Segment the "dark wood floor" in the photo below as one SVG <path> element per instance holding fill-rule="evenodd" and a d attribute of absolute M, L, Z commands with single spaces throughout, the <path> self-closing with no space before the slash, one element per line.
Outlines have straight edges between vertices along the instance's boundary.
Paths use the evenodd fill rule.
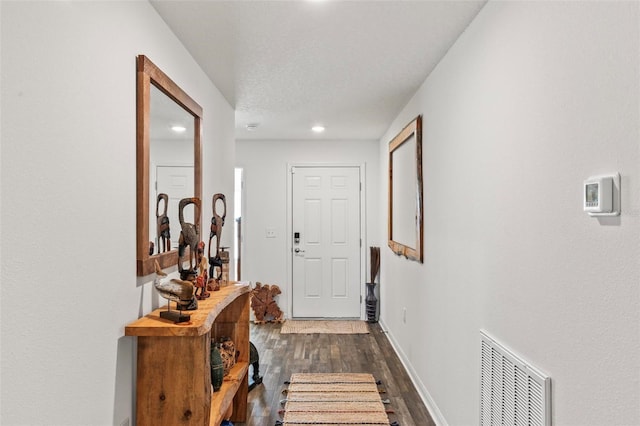
<path fill-rule="evenodd" d="M 236 423 L 237 426 L 273 426 L 277 420 L 282 420 L 279 412 L 282 408 L 280 402 L 284 397 L 281 392 L 285 387 L 284 382 L 289 379 L 292 373 L 337 372 L 371 373 L 377 380 L 381 380 L 386 393 L 382 395 L 382 399 L 389 399 L 391 403 L 386 405 L 387 410 L 394 410 L 389 416 L 390 422 L 396 421 L 402 426 L 428 426 L 435 425 L 391 345 L 378 324 L 369 324 L 370 334 L 351 335 L 321 334 L 280 334 L 281 324 L 271 324 L 257 325 L 252 324 L 250 338 L 259 351 L 260 359 L 260 373 L 263 377 L 263 383 L 252 390 L 249 394 L 247 423 Z"/>

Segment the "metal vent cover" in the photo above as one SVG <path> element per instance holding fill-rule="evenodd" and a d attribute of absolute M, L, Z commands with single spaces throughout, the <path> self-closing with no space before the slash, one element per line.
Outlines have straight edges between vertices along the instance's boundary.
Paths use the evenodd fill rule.
<path fill-rule="evenodd" d="M 481 359 L 480 426 L 512 425 L 519 426 L 551 426 L 551 420 L 550 391 L 551 379 L 536 369 L 481 330 Z"/>

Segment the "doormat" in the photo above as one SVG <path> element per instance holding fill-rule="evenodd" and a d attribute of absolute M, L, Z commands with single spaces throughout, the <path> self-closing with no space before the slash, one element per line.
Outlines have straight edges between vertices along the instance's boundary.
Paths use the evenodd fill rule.
<path fill-rule="evenodd" d="M 298 373 L 291 376 L 284 406 L 283 420 L 275 424 L 283 425 L 390 425 L 379 391 L 377 383 L 371 374 L 349 373 Z"/>
<path fill-rule="evenodd" d="M 281 329 L 280 332 L 284 334 L 313 334 L 317 333 L 322 334 L 369 334 L 368 324 L 364 321 L 342 320 L 286 320 Z"/>

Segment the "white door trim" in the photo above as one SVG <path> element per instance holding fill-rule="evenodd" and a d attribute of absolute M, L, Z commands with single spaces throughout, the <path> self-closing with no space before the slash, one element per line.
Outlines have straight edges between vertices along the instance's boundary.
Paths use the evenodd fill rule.
<path fill-rule="evenodd" d="M 286 259 L 287 279 L 286 286 L 287 298 L 285 310 L 285 316 L 290 319 L 292 314 L 293 293 L 292 284 L 293 272 L 292 257 L 293 249 L 292 212 L 293 208 L 292 189 L 293 191 L 292 169 L 296 167 L 348 167 L 359 168 L 360 184 L 360 234 L 362 239 L 360 249 L 360 275 L 361 279 L 360 286 L 360 319 L 365 320 L 365 306 L 364 299 L 366 292 L 365 286 L 366 276 L 366 249 L 367 245 L 366 224 L 366 163 L 287 163 L 286 168 L 286 179 L 287 183 L 286 202 Z"/>

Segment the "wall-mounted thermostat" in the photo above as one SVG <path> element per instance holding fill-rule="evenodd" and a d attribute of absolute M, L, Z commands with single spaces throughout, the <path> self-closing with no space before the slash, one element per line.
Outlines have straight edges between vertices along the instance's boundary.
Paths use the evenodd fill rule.
<path fill-rule="evenodd" d="M 583 208 L 590 216 L 616 216 L 620 214 L 619 204 L 620 196 L 620 174 L 616 174 L 596 176 L 591 177 L 584 181 L 583 194 Z"/>

